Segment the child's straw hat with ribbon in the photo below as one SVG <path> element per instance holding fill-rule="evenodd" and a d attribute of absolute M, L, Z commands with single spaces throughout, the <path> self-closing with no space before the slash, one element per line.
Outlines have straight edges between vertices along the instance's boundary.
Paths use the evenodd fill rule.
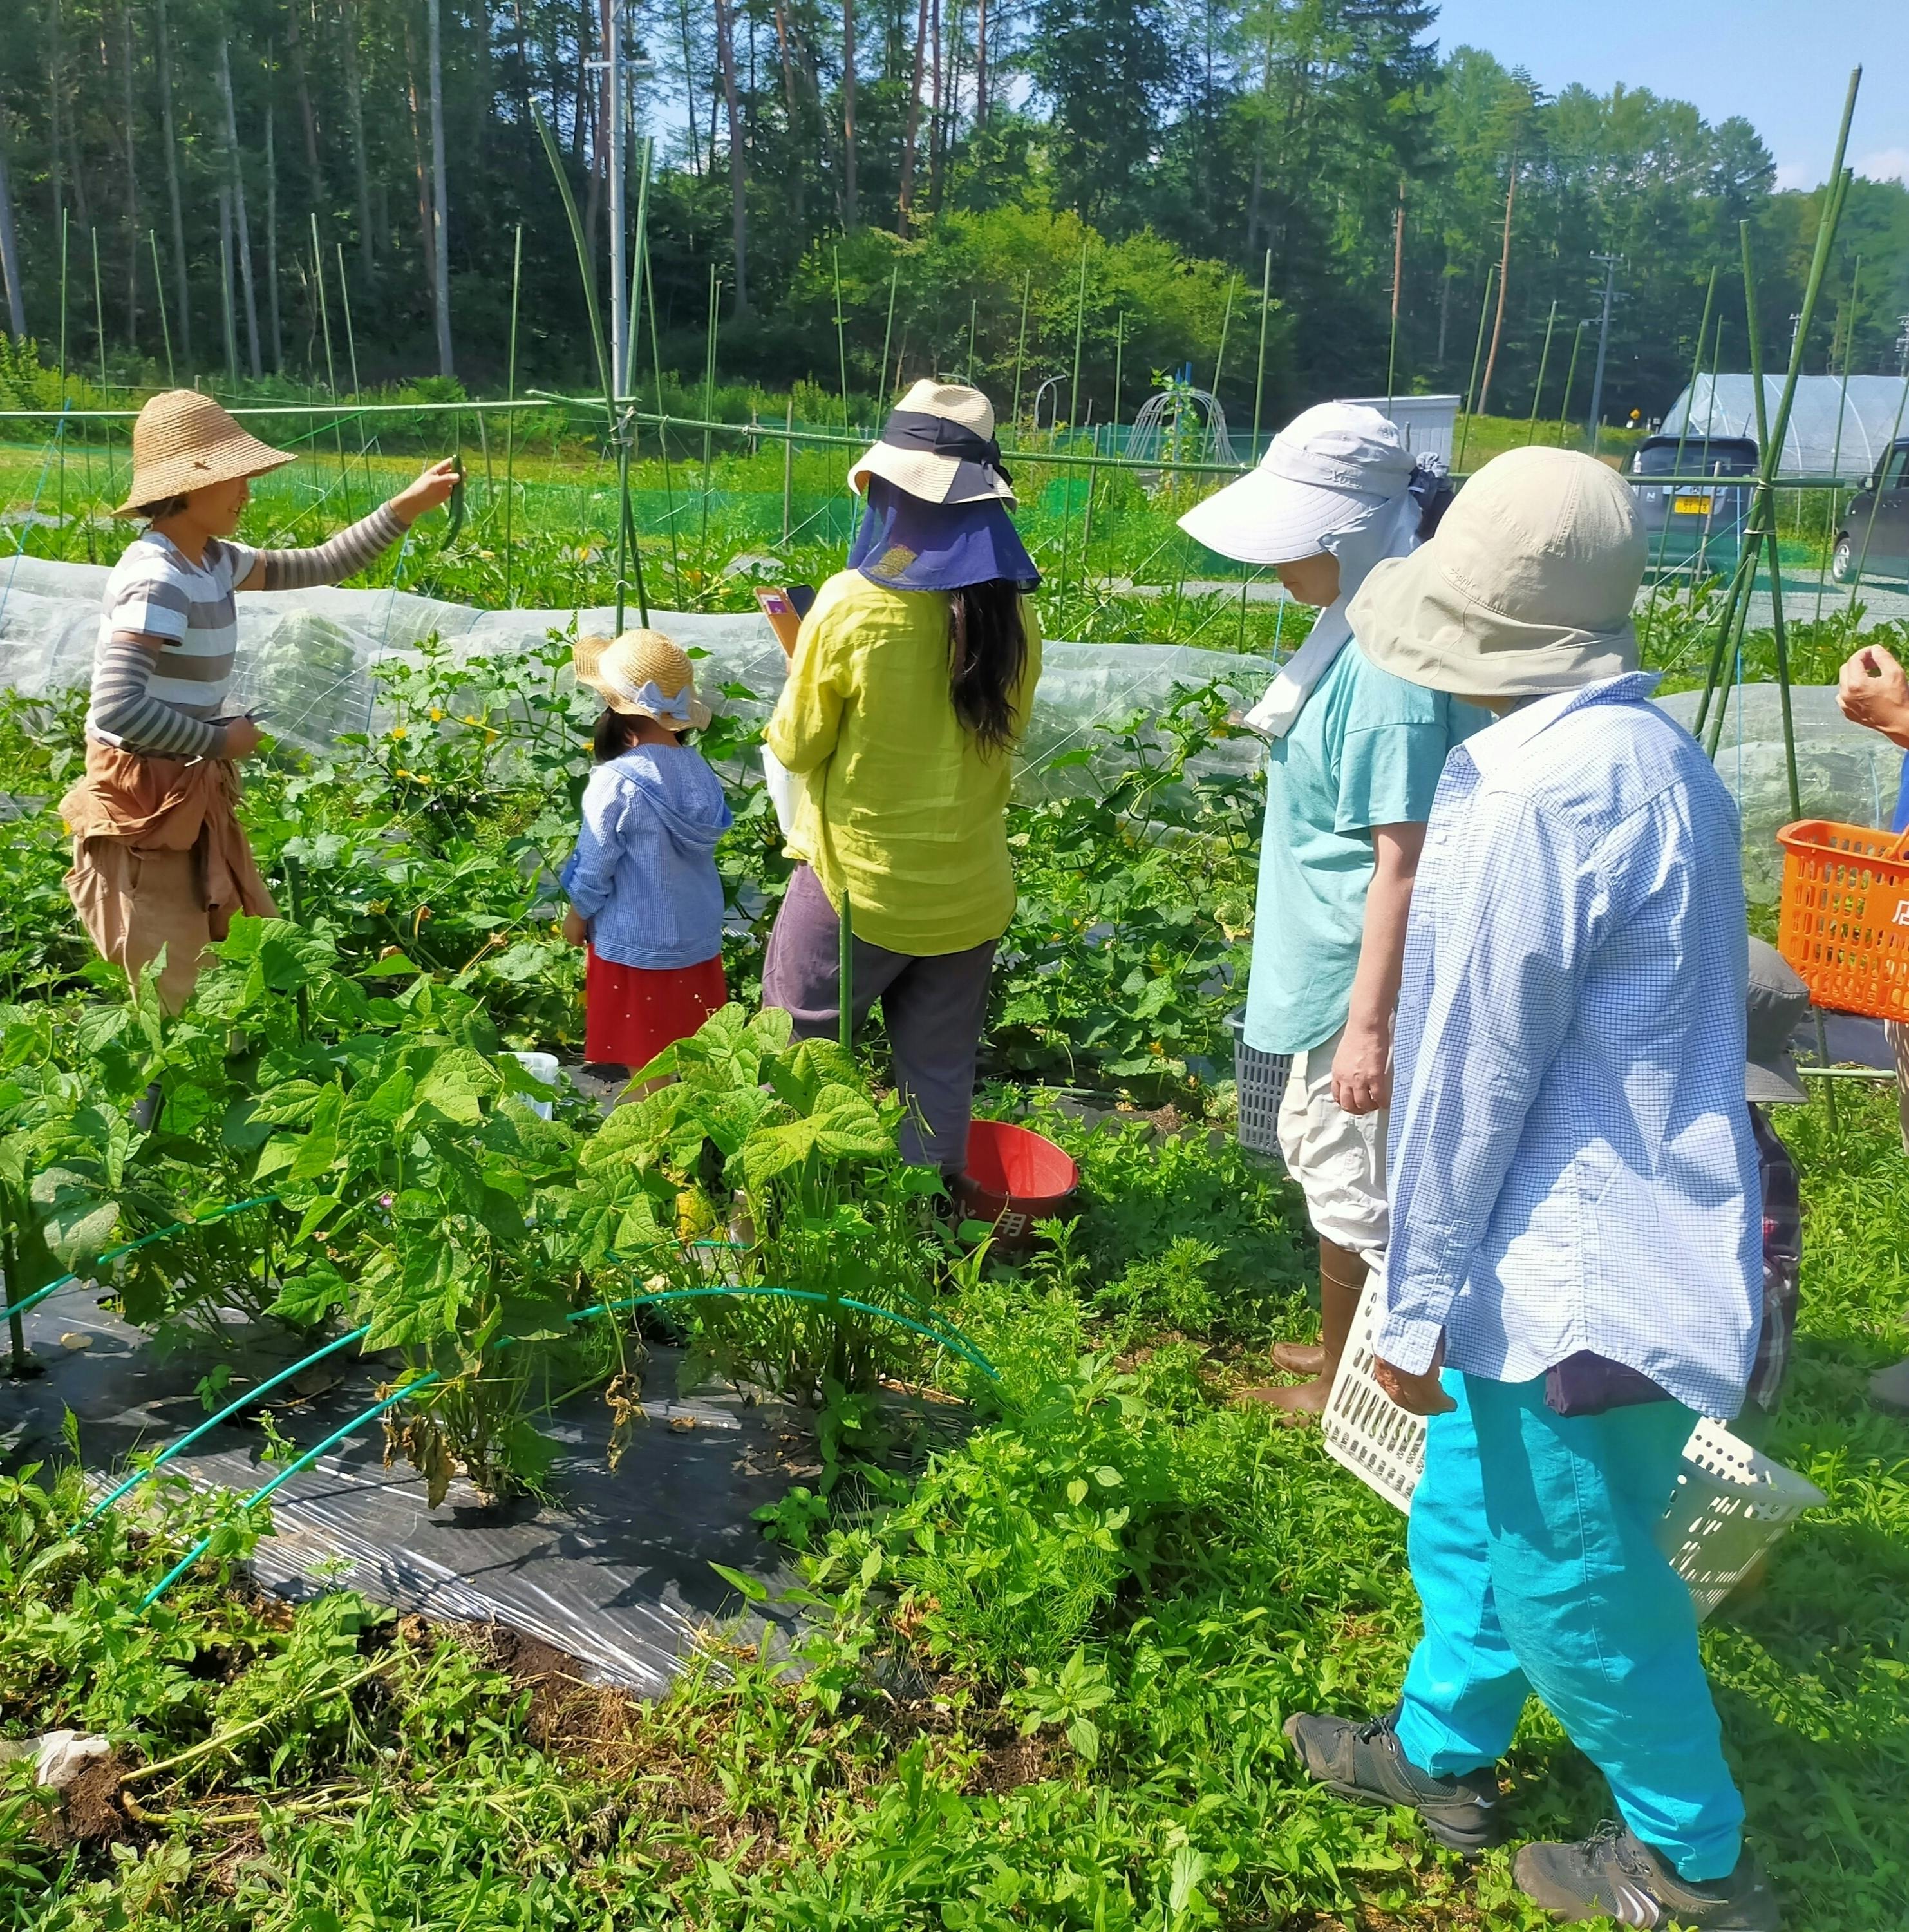
<path fill-rule="evenodd" d="M 574 648 L 574 667 L 577 681 L 601 694 L 609 709 L 625 716 L 644 716 L 675 730 L 705 729 L 712 718 L 711 709 L 696 697 L 692 666 L 685 651 L 667 635 L 653 630 L 633 628 L 612 640 L 597 636 L 579 637 Z"/>
<path fill-rule="evenodd" d="M 140 514 L 143 507 L 165 503 L 208 485 L 259 475 L 295 460 L 294 454 L 271 448 L 250 435 L 213 398 L 192 390 L 172 389 L 151 398 L 139 411 L 132 434 L 133 472 L 126 500 L 113 513 L 119 517 Z"/>

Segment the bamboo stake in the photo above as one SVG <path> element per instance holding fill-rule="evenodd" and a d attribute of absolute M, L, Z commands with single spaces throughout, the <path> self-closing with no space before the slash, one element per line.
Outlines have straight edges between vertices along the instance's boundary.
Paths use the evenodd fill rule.
<path fill-rule="evenodd" d="M 710 272 L 710 286 L 706 337 L 704 415 L 706 423 L 713 419 L 720 277 L 712 264 Z M 704 552 L 703 566 L 706 571 L 708 560 L 706 553 L 713 433 L 706 428 L 703 436 L 700 547 Z"/>
<path fill-rule="evenodd" d="M 1024 278 L 1015 367 L 1013 402 L 1010 418 L 1017 427 L 1021 394 L 1029 296 L 1031 290 L 1031 274 L 1030 272 Z"/>
<path fill-rule="evenodd" d="M 783 457 L 781 544 L 786 548 L 791 538 L 793 512 L 793 476 L 795 452 L 793 393 L 787 401 Z"/>
<path fill-rule="evenodd" d="M 1070 430 L 1077 418 L 1078 387 L 1084 322 L 1084 309 L 1088 249 L 1084 241 L 1081 250 L 1079 283 L 1077 296 L 1077 315 L 1068 418 Z"/>
<path fill-rule="evenodd" d="M 169 386 L 177 387 L 171 332 L 163 274 L 155 230 L 148 229 L 149 241 L 154 266 L 156 298 L 156 305 L 159 311 L 167 370 Z"/>
<path fill-rule="evenodd" d="M 642 241 L 646 304 L 648 309 L 655 380 L 657 391 L 658 442 L 665 481 L 667 512 L 676 594 L 679 607 L 682 604 L 683 588 L 673 487 L 673 472 L 667 445 L 668 418 L 664 403 L 660 344 L 655 302 L 655 278 L 646 234 Z"/>
<path fill-rule="evenodd" d="M 1259 440 L 1261 432 L 1264 367 L 1269 306 L 1269 294 L 1272 250 L 1266 250 L 1263 273 L 1262 296 L 1256 370 L 1253 429 L 1254 460 L 1257 462 L 1259 454 Z"/>
<path fill-rule="evenodd" d="M 1395 257 L 1392 290 L 1387 382 L 1387 413 L 1389 416 L 1395 395 L 1396 356 L 1401 307 L 1406 189 L 1405 177 L 1401 175 L 1398 202 L 1395 219 Z"/>
<path fill-rule="evenodd" d="M 1477 393 L 1480 364 L 1482 358 L 1486 326 L 1489 316 L 1492 288 L 1497 271 L 1497 264 L 1488 266 L 1484 298 L 1482 302 L 1473 362 L 1467 392 L 1465 409 L 1466 417 L 1454 470 L 1462 472 L 1471 422 L 1473 404 Z"/>
<path fill-rule="evenodd" d="M 1558 304 L 1554 298 L 1551 304 L 1541 356 L 1540 368 L 1534 389 L 1524 446 L 1529 448 L 1534 440 L 1536 423 L 1547 372 Z"/>
<path fill-rule="evenodd" d="M 514 408 L 507 414 L 505 463 L 506 475 L 504 532 L 504 604 L 509 606 L 513 566 L 512 542 L 514 496 L 514 429 L 516 418 Z M 507 400 L 514 404 L 522 258 L 523 224 L 516 225 L 514 250 L 512 285 L 507 358 Z"/>
<path fill-rule="evenodd" d="M 966 380 L 968 386 L 973 386 L 978 307 L 978 298 L 971 296 L 970 315 L 970 326 L 969 332 Z"/>
<path fill-rule="evenodd" d="M 1218 395 L 1237 278 L 1236 274 L 1228 280 L 1219 344 L 1211 391 L 1217 400 Z"/>
<path fill-rule="evenodd" d="M 326 362 L 328 394 L 336 404 L 337 382 L 333 346 L 330 331 L 322 249 L 315 209 L 310 216 L 319 309 Z M 349 470 L 343 448 L 341 420 L 334 412 L 333 422 L 342 489 L 349 519 L 354 517 Z"/>
<path fill-rule="evenodd" d="M 103 296 L 98 247 L 97 225 L 89 226 L 93 281 L 94 285 L 96 330 L 100 386 L 103 396 L 109 400 L 109 384 L 106 364 L 106 346 L 103 321 Z"/>
<path fill-rule="evenodd" d="M 1569 418 L 1569 406 L 1584 331 L 1588 325 L 1587 319 L 1581 319 L 1574 336 L 1572 355 L 1567 368 L 1567 376 L 1558 420 L 1555 446 L 1563 447 L 1566 424 Z"/>
<path fill-rule="evenodd" d="M 1840 476 L 1840 450 L 1847 411 L 1854 332 L 1859 298 L 1862 256 L 1859 254 L 1854 259 L 1848 321 L 1841 358 L 1842 379 L 1839 393 L 1838 423 L 1833 442 L 1831 472 L 1833 477 Z M 1833 489 L 1829 497 L 1829 514 L 1827 520 L 1812 623 L 1821 621 L 1836 530 L 1837 496 Z"/>
<path fill-rule="evenodd" d="M 847 367 L 844 326 L 839 257 L 839 244 L 832 245 L 835 306 L 835 324 L 838 344 L 838 359 L 841 398 L 844 413 L 844 428 L 853 430 Z"/>
<path fill-rule="evenodd" d="M 882 354 L 878 368 L 878 382 L 885 389 L 888 383 L 889 353 L 892 339 L 892 329 L 898 283 L 899 265 L 898 260 L 892 267 Z M 971 334 L 970 351 L 970 380 L 972 376 L 972 350 Z M 884 412 L 889 397 L 881 398 Z M 790 406 L 793 412 L 793 398 Z"/>
<path fill-rule="evenodd" d="M 334 242 L 340 286 L 341 301 L 352 386 L 352 398 L 355 404 L 363 392 L 355 348 L 355 327 L 349 299 L 348 280 L 341 242 Z M 374 433 L 361 433 L 360 455 L 370 501 L 376 500 L 376 485 L 368 459 L 371 442 L 377 440 Z"/>
<path fill-rule="evenodd" d="M 1673 476 L 1681 477 L 1691 416 L 1695 407 L 1697 382 L 1701 376 L 1703 355 L 1713 308 L 1719 266 L 1713 263 L 1707 287 L 1707 294 L 1694 355 L 1689 397 L 1674 458 Z M 1658 552 L 1644 621 L 1644 629 L 1648 633 L 1653 618 L 1661 585 L 1664 556 L 1668 542 L 1675 494 L 1674 488 L 1668 493 L 1658 546 Z"/>
<path fill-rule="evenodd" d="M 69 244 L 70 212 L 62 206 L 60 222 L 60 304 L 58 342 L 58 382 L 60 406 L 63 416 L 67 407 L 67 322 L 69 298 Z M 59 460 L 57 512 L 64 554 L 65 533 L 65 491 L 66 475 L 65 440 L 63 435 L 58 438 Z"/>

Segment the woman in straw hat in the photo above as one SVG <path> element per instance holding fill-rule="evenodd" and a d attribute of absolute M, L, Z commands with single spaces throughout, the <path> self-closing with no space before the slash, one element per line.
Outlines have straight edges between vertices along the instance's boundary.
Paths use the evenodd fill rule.
<path fill-rule="evenodd" d="M 953 1180 L 964 1168 L 975 1067 L 995 945 L 1012 916 L 1016 897 L 1004 826 L 1014 751 L 1025 730 L 1040 665 L 1040 637 L 1029 597 L 1038 576 L 1006 512 L 1014 493 L 1000 459 L 990 404 L 972 388 L 918 382 L 849 474 L 867 506 L 845 569 L 822 586 L 796 639 L 788 680 L 766 734 L 769 752 L 802 782 L 790 850 L 799 861 L 770 938 L 763 1000 L 791 1013 L 798 1037 L 832 1034 L 838 1025 L 839 914 L 847 903 L 853 936 L 852 996 L 857 1022 L 880 999 L 907 1116 L 902 1150 Z"/>
<path fill-rule="evenodd" d="M 235 591 L 295 590 L 337 582 L 367 566 L 424 512 L 446 501 L 457 480 L 450 460 L 435 465 L 394 499 L 319 548 L 264 550 L 232 541 L 249 496 L 250 479 L 295 460 L 255 440 L 210 397 L 178 389 L 153 398 L 142 409 L 133 431 L 133 470 L 127 500 L 115 514 L 147 520 L 108 578 L 97 640 L 86 733 L 86 775 L 60 807 L 76 842 L 67 888 L 100 955 L 134 974 L 164 951 L 159 998 L 175 1012 L 190 996 L 207 942 L 223 937 L 234 910 L 261 915 L 274 910 L 235 814 L 239 788 L 235 764 L 256 751 L 263 735 L 255 718 L 225 716 L 236 642 Z"/>
<path fill-rule="evenodd" d="M 1329 1396 L 1369 1270 L 1383 1258 L 1388 1233 L 1384 1160 L 1393 1016 L 1414 869 L 1440 769 L 1452 745 L 1485 722 L 1484 713 L 1391 675 L 1361 650 L 1347 610 L 1374 566 L 1417 547 L 1440 482 L 1435 470 L 1416 463 L 1389 418 L 1362 405 L 1329 402 L 1308 410 L 1278 432 L 1257 468 L 1195 506 L 1180 522 L 1197 541 L 1229 557 L 1275 568 L 1289 596 L 1321 608 L 1307 640 L 1284 666 L 1247 722 L 1269 740 L 1266 808 L 1245 1032 L 1250 1046 L 1292 1060 L 1277 1124 L 1285 1162 L 1302 1190 L 1320 1249 L 1320 1340 L 1314 1346 L 1284 1342 L 1273 1351 L 1275 1366 L 1305 1380 L 1245 1391 L 1248 1397 L 1295 1418 L 1320 1413 Z"/>
<path fill-rule="evenodd" d="M 724 896 L 713 852 L 733 818 L 718 776 L 684 736 L 707 726 L 712 713 L 695 693 L 691 665 L 684 650 L 660 632 L 639 628 L 616 638 L 580 638 L 574 652 L 577 678 L 605 703 L 592 736 L 595 766 L 584 792 L 577 847 L 562 870 L 562 883 L 571 902 L 565 932 L 572 944 L 587 946 L 585 1059 L 593 1072 L 617 1076 L 643 1067 L 667 1047 L 691 1034 L 727 999 L 721 950 Z"/>
<path fill-rule="evenodd" d="M 1395 1708 L 1383 1717 L 1294 1714 L 1285 1727 L 1308 1771 L 1342 1797 L 1417 1809 L 1443 1843 L 1475 1851 L 1505 1834 L 1497 1767 L 1533 1692 L 1607 1779 L 1621 1820 L 1578 1842 L 1526 1844 L 1512 1869 L 1527 1895 L 1562 1918 L 1777 1932 L 1779 1901 L 1741 1838 L 1745 1810 L 1723 1753 L 1690 1593 L 1656 1540 L 1696 1418 L 1737 1414 L 1756 1359 L 1764 1276 L 1758 1151 L 1746 1100 L 1746 939 L 1738 818 L 1726 787 L 1691 735 L 1649 700 L 1656 679 L 1638 672 L 1632 612 L 1647 550 L 1629 488 L 1617 472 L 1581 454 L 1534 447 L 1497 458 L 1470 483 L 1424 549 L 1376 567 L 1351 610 L 1363 649 L 1397 676 L 1488 706 L 1498 718 L 1451 754 L 1426 831 L 1399 1004 L 1398 1096 L 1390 1153 L 1393 1221 L 1373 1373 L 1394 1400 L 1429 1419 L 1407 1546 L 1425 1626 Z"/>

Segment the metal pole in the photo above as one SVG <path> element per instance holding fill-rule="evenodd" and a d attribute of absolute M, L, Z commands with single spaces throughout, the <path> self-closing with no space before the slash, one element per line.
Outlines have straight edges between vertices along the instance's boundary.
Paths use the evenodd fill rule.
<path fill-rule="evenodd" d="M 1615 276 L 1617 267 L 1626 260 L 1622 255 L 1592 254 L 1590 260 L 1606 264 L 1607 274 L 1602 301 L 1598 346 L 1589 413 L 1588 440 L 1590 453 L 1595 455 L 1597 451 L 1607 355 L 1608 332 L 1614 296 Z"/>

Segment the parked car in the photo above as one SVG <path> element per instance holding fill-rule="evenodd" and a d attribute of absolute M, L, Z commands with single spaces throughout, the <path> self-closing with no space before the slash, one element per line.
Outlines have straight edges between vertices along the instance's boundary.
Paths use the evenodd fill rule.
<path fill-rule="evenodd" d="M 1909 578 L 1909 436 L 1898 439 L 1885 453 L 1876 469 L 1851 500 L 1837 530 L 1832 554 L 1832 572 L 1838 583 L 1849 582 L 1860 573 L 1864 577 Z"/>
<path fill-rule="evenodd" d="M 1649 534 L 1651 568 L 1672 571 L 1695 570 L 1700 575 L 1729 571 L 1737 564 L 1752 493 L 1745 485 L 1719 488 L 1699 478 L 1753 476 L 1758 465 L 1758 445 L 1748 438 L 1701 438 L 1660 434 L 1647 437 L 1635 449 L 1630 469 L 1639 513 Z"/>

